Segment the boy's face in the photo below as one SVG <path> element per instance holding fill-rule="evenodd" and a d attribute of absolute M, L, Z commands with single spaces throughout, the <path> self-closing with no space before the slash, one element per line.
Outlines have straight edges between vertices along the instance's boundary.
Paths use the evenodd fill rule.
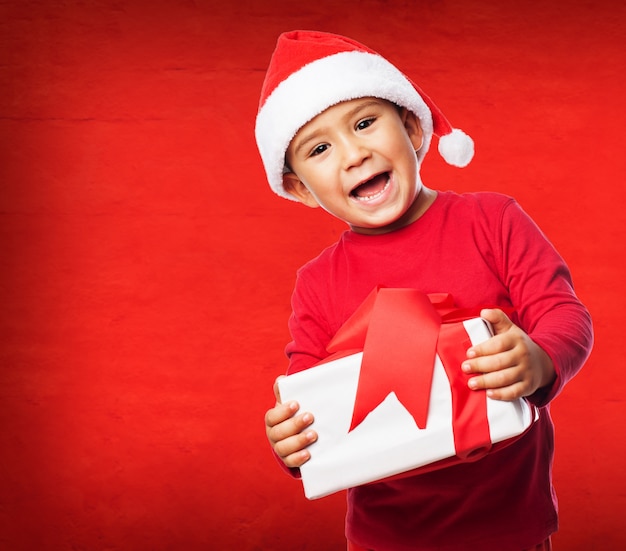
<path fill-rule="evenodd" d="M 284 176 L 285 189 L 302 202 L 312 207 L 320 206 L 333 215 L 349 224 L 354 231 L 365 233 L 383 233 L 410 223 L 416 218 L 412 216 L 420 189 L 416 151 L 422 145 L 422 130 L 415 115 L 384 100 L 375 98 L 359 98 L 332 106 L 302 127 L 291 142 L 286 155 L 288 165 L 292 171 Z"/>

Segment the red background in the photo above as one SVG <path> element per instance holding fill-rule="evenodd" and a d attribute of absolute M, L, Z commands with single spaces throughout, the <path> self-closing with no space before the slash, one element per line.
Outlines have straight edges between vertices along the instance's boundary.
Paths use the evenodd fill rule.
<path fill-rule="evenodd" d="M 511 3 L 494 0 L 386 1 L 166 1 L 70 0 L 62 2 L 8 0 L 0 5 L 0 335 L 0 548 L 4 550 L 342 550 L 344 494 L 307 502 L 298 483 L 288 479 L 275 464 L 264 437 L 263 414 L 272 403 L 271 381 L 285 369 L 286 322 L 295 269 L 336 238 L 343 227 L 323 213 L 278 199 L 268 189 L 252 136 L 262 76 L 280 31 L 310 27 L 347 34 L 382 52 L 412 76 L 434 98 L 453 123 L 468 131 L 477 142 L 477 158 L 464 170 L 447 167 L 432 153 L 422 170 L 425 182 L 436 189 L 496 190 L 515 195 L 555 244 L 572 267 L 578 292 L 594 314 L 597 343 L 589 363 L 552 407 L 557 424 L 555 482 L 560 496 L 562 529 L 555 539 L 556 550 L 620 549 L 626 546 L 623 517 L 626 501 L 624 422 L 623 324 L 625 120 L 626 12 L 623 2 Z"/>

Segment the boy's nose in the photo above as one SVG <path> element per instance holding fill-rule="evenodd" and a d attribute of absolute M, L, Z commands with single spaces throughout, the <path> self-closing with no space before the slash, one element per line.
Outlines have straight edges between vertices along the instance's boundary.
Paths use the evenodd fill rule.
<path fill-rule="evenodd" d="M 371 154 L 370 150 L 363 144 L 357 140 L 345 140 L 342 146 L 342 157 L 344 168 L 348 169 L 356 166 L 360 166 Z"/>

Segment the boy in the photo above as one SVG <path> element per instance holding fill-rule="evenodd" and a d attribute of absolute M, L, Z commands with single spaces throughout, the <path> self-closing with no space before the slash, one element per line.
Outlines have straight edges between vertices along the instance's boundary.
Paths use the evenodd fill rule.
<path fill-rule="evenodd" d="M 473 141 L 461 131 L 453 128 L 430 99 L 383 57 L 353 40 L 326 33 L 295 31 L 280 36 L 265 79 L 256 126 L 256 138 L 271 188 L 280 196 L 323 209 L 347 223 L 350 229 L 332 246 L 299 270 L 289 323 L 293 341 L 287 346 L 290 373 L 311 367 L 326 356 L 326 344 L 376 285 L 416 288 L 425 293 L 450 292 L 459 308 L 490 304 L 514 310 L 510 318 L 500 309 L 483 310 L 480 314 L 494 325 L 495 337 L 469 349 L 461 368 L 471 375 L 468 385 L 473 389 L 486 389 L 491 399 L 512 400 L 524 396 L 543 410 L 538 421 L 521 440 L 480 460 L 421 475 L 349 489 L 346 528 L 349 549 L 385 551 L 440 550 L 452 551 L 550 549 L 550 535 L 557 530 L 556 497 L 552 488 L 553 428 L 548 405 L 582 366 L 592 347 L 592 327 L 588 312 L 575 295 L 566 264 L 513 198 L 491 193 L 459 194 L 431 190 L 421 183 L 419 168 L 434 135 L 439 137 L 439 151 L 448 163 L 462 167 L 473 157 Z M 300 412 L 296 403 L 281 404 L 275 385 L 276 405 L 266 413 L 266 432 L 275 453 L 293 473 L 310 457 L 307 448 L 318 436 L 310 427 L 316 412 Z"/>

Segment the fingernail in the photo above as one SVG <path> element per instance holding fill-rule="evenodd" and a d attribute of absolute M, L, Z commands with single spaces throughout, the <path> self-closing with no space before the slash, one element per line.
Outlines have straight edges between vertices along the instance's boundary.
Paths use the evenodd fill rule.
<path fill-rule="evenodd" d="M 307 424 L 311 422 L 312 418 L 310 414 L 309 413 L 305 413 L 302 418 L 303 422 Z"/>
<path fill-rule="evenodd" d="M 470 372 L 471 367 L 469 363 L 463 363 L 461 367 L 464 372 Z"/>
<path fill-rule="evenodd" d="M 468 381 L 468 386 L 472 389 L 476 389 L 478 384 L 478 383 L 475 378 L 473 378 Z"/>
<path fill-rule="evenodd" d="M 476 351 L 472 348 L 470 348 L 467 352 L 467 356 L 468 358 L 472 358 L 476 357 Z"/>

